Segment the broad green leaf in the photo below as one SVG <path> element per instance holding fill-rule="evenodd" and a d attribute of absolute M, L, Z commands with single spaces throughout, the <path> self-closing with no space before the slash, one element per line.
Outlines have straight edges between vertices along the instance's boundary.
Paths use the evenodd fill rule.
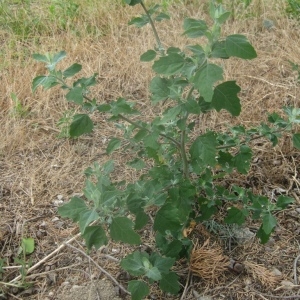
<path fill-rule="evenodd" d="M 211 57 L 216 58 L 228 59 L 229 57 L 226 51 L 226 46 L 225 41 L 216 41 L 212 46 L 212 48 Z"/>
<path fill-rule="evenodd" d="M 236 81 L 229 81 L 222 83 L 215 87 L 213 94 L 212 101 L 212 105 L 218 112 L 222 109 L 225 109 L 230 112 L 233 116 L 237 116 L 239 115 L 241 111 L 241 107 L 240 100 L 237 95 L 240 91 L 241 90 L 239 86 L 234 82 Z"/>
<path fill-rule="evenodd" d="M 80 213 L 87 210 L 88 208 L 85 203 L 81 198 L 77 197 L 72 197 L 71 201 L 68 203 L 63 205 L 58 208 L 58 212 L 62 217 L 66 217 L 71 219 L 75 222 L 79 221 L 80 215 Z"/>
<path fill-rule="evenodd" d="M 153 252 L 150 257 L 150 261 L 154 267 L 158 267 L 157 268 L 162 274 L 165 273 L 165 274 L 169 273 L 171 268 L 175 262 L 175 258 L 167 257 L 163 257 L 158 254 L 158 253 Z M 177 240 L 173 242 L 179 242 L 178 240 Z M 170 243 L 171 245 L 172 243 L 172 242 Z"/>
<path fill-rule="evenodd" d="M 235 207 L 230 207 L 228 211 L 227 215 L 224 220 L 226 224 L 231 224 L 236 223 L 234 224 L 242 225 L 245 221 L 245 216 L 243 212 L 239 209 Z"/>
<path fill-rule="evenodd" d="M 147 129 L 141 129 L 135 134 L 134 139 L 134 140 L 138 142 L 140 141 L 149 133 Z"/>
<path fill-rule="evenodd" d="M 125 1 L 128 5 L 133 6 L 142 2 L 142 0 L 125 0 Z"/>
<path fill-rule="evenodd" d="M 216 138 L 216 134 L 213 132 L 207 132 L 196 139 L 191 146 L 190 151 L 189 151 L 193 160 L 202 162 L 206 165 L 213 166 L 216 164 L 216 153 L 217 149 L 216 148 L 218 144 Z"/>
<path fill-rule="evenodd" d="M 109 142 L 107 147 L 106 149 L 106 153 L 109 155 L 114 151 L 120 147 L 121 145 L 121 140 L 117 138 L 112 138 Z"/>
<path fill-rule="evenodd" d="M 207 102 L 211 102 L 213 95 L 214 91 L 213 90 L 213 85 L 218 81 L 223 79 L 223 69 L 220 67 L 214 64 L 207 64 L 198 71 L 196 73 L 193 80 L 194 86 L 200 93 L 200 94 L 204 99 Z"/>
<path fill-rule="evenodd" d="M 175 231 L 180 231 L 183 225 L 183 221 L 180 216 L 181 212 L 178 208 L 169 203 L 168 203 L 164 205 L 163 205 L 160 210 L 156 214 L 153 227 L 155 231 L 157 231 L 163 234 L 164 234 L 166 230 Z"/>
<path fill-rule="evenodd" d="M 47 89 L 46 90 L 51 88 L 58 84 L 59 84 L 56 78 L 50 75 L 51 76 L 38 76 L 33 79 L 32 86 L 32 91 L 35 92 L 37 88 L 37 87 L 41 86 L 45 88 L 43 89 Z"/>
<path fill-rule="evenodd" d="M 137 170 L 141 170 L 146 167 L 146 165 L 144 161 L 140 159 L 136 158 L 135 159 L 127 163 L 127 165 L 128 165 L 133 168 Z"/>
<path fill-rule="evenodd" d="M 93 246 L 97 249 L 98 249 L 102 246 L 107 244 L 108 240 L 105 232 L 101 226 L 97 225 L 95 226 L 90 226 L 86 227 L 85 231 L 82 233 L 82 237 L 85 239 L 85 243 L 88 249 L 90 250 Z"/>
<path fill-rule="evenodd" d="M 96 73 L 93 74 L 93 75 L 87 78 L 83 77 L 79 79 L 75 82 L 74 82 L 73 86 L 76 87 L 74 86 L 79 86 L 79 85 L 84 88 L 86 89 L 87 87 L 96 85 L 97 81 L 96 82 L 96 78 L 98 74 Z"/>
<path fill-rule="evenodd" d="M 194 45 L 188 45 L 186 48 L 188 49 L 194 54 L 198 57 L 201 58 L 205 58 L 206 54 L 203 48 L 203 47 L 198 44 Z"/>
<path fill-rule="evenodd" d="M 155 61 L 152 68 L 156 73 L 166 75 L 168 76 L 177 74 L 178 73 L 182 70 L 185 64 L 185 60 L 184 59 L 181 55 L 176 53 L 173 53 L 167 56 L 160 57 L 159 60 Z"/>
<path fill-rule="evenodd" d="M 83 93 L 84 89 L 82 87 L 76 86 L 78 87 L 73 87 L 66 95 L 66 99 L 71 102 L 73 102 L 80 105 L 81 104 L 83 104 Z"/>
<path fill-rule="evenodd" d="M 23 251 L 26 255 L 29 254 L 33 253 L 35 248 L 35 244 L 34 239 L 30 237 L 31 238 L 22 238 L 22 242 L 21 246 Z"/>
<path fill-rule="evenodd" d="M 252 156 L 252 152 L 251 148 L 245 145 L 242 145 L 238 154 L 237 155 L 233 157 L 233 161 L 234 165 L 240 173 L 245 174 L 247 174 L 250 168 L 250 165 Z"/>
<path fill-rule="evenodd" d="M 34 54 L 32 55 L 33 59 L 34 59 L 41 62 L 48 63 L 49 63 L 49 60 L 47 56 L 39 54 Z"/>
<path fill-rule="evenodd" d="M 87 199 L 93 201 L 95 207 L 99 207 L 100 202 L 101 198 L 101 191 L 97 185 L 96 185 L 88 179 L 87 179 L 85 183 L 84 194 Z"/>
<path fill-rule="evenodd" d="M 292 137 L 294 147 L 300 150 L 300 133 L 295 133 L 294 135 L 293 133 L 293 139 Z"/>
<path fill-rule="evenodd" d="M 160 272 L 157 267 L 154 267 L 150 268 L 146 271 L 145 276 L 155 281 L 159 281 L 162 277 L 162 276 Z"/>
<path fill-rule="evenodd" d="M 150 92 L 152 93 L 151 98 L 151 100 L 155 103 L 165 100 L 169 97 L 170 91 L 170 87 L 172 84 L 171 80 L 164 78 L 162 78 L 157 76 L 153 78 L 150 83 Z"/>
<path fill-rule="evenodd" d="M 188 113 L 193 114 L 198 114 L 196 115 L 200 114 L 201 110 L 199 104 L 196 100 L 192 99 L 188 99 L 187 102 L 185 102 L 183 106 L 184 106 L 184 108 Z"/>
<path fill-rule="evenodd" d="M 136 110 L 132 109 L 131 105 L 125 100 L 127 99 L 122 98 L 118 98 L 118 100 L 114 102 L 111 102 L 111 110 L 112 114 L 116 116 L 120 114 L 131 114 L 136 113 Z"/>
<path fill-rule="evenodd" d="M 83 134 L 92 132 L 94 126 L 92 121 L 88 115 L 84 114 L 78 114 L 73 117 L 73 121 L 70 126 L 70 136 L 73 137 L 77 137 Z"/>
<path fill-rule="evenodd" d="M 134 25 L 138 28 L 140 28 L 144 26 L 149 23 L 149 18 L 145 15 L 140 16 L 142 17 L 137 17 L 130 20 L 132 21 L 128 22 L 128 25 Z"/>
<path fill-rule="evenodd" d="M 144 62 L 153 61 L 151 60 L 155 59 L 157 53 L 155 53 L 157 52 L 153 50 L 149 50 L 140 56 L 140 60 Z"/>
<path fill-rule="evenodd" d="M 233 56 L 238 57 L 244 59 L 252 59 L 257 57 L 256 51 L 245 36 L 237 34 L 235 34 L 227 37 L 225 42 L 226 48 L 226 52 L 229 56 Z"/>
<path fill-rule="evenodd" d="M 99 217 L 98 213 L 94 210 L 87 210 L 89 211 L 84 211 L 80 213 L 79 218 L 79 226 L 81 233 L 84 233 L 85 230 L 90 223 L 98 219 Z"/>
<path fill-rule="evenodd" d="M 267 234 L 270 234 L 274 228 L 276 226 L 277 222 L 276 218 L 270 213 L 267 213 L 267 214 L 263 216 L 263 220 L 262 227 L 263 231 Z"/>
<path fill-rule="evenodd" d="M 174 294 L 175 295 L 179 293 L 180 287 L 178 280 L 178 276 L 176 273 L 172 272 L 170 272 L 170 273 L 162 275 L 162 279 L 160 281 L 159 285 L 161 289 L 162 290 L 168 293 Z"/>
<path fill-rule="evenodd" d="M 168 108 L 163 112 L 163 116 L 161 120 L 161 121 L 158 122 L 158 124 L 165 124 L 176 119 L 176 117 L 180 114 L 182 107 L 181 109 L 181 105 L 179 105 L 172 107 Z"/>
<path fill-rule="evenodd" d="M 263 244 L 267 243 L 270 237 L 271 233 L 271 232 L 268 234 L 267 235 L 263 229 L 263 225 L 262 224 L 256 234 L 259 239 L 260 239 L 262 244 Z"/>
<path fill-rule="evenodd" d="M 184 23 L 183 27 L 185 31 L 184 30 L 184 34 L 188 36 L 190 38 L 195 38 L 199 37 L 204 36 L 208 28 L 206 23 L 202 20 L 198 20 L 190 18 L 186 18 L 184 21 Z"/>
<path fill-rule="evenodd" d="M 141 211 L 136 214 L 135 225 L 134 229 L 137 230 L 139 230 L 143 228 L 148 222 L 149 218 L 147 214 L 143 211 Z"/>
<path fill-rule="evenodd" d="M 139 276 L 144 275 L 146 271 L 145 268 L 144 261 L 149 259 L 149 255 L 145 252 L 143 252 L 135 251 L 124 258 L 122 259 L 120 264 L 122 268 L 134 276 Z"/>
<path fill-rule="evenodd" d="M 52 63 L 56 65 L 57 63 L 66 57 L 66 53 L 65 51 L 61 51 L 59 52 L 53 56 L 52 61 Z"/>
<path fill-rule="evenodd" d="M 112 238 L 116 241 L 121 241 L 130 244 L 140 244 L 141 242 L 140 236 L 133 230 L 133 226 L 134 226 L 133 222 L 129 219 L 125 217 L 116 217 L 115 219 L 114 217 L 110 226 L 110 233 Z"/>
<path fill-rule="evenodd" d="M 131 294 L 131 299 L 134 300 L 141 300 L 145 298 L 150 292 L 148 285 L 145 282 L 137 280 L 130 280 L 128 284 L 128 290 Z"/>
<path fill-rule="evenodd" d="M 231 13 L 228 11 L 224 11 L 221 13 L 219 13 L 218 17 L 216 19 L 219 24 L 222 24 L 226 22 L 229 17 Z M 223 6 L 218 6 L 221 7 Z"/>
<path fill-rule="evenodd" d="M 82 65 L 75 63 L 73 65 L 68 68 L 62 73 L 65 78 L 68 78 L 73 76 L 79 72 L 82 68 Z"/>
<path fill-rule="evenodd" d="M 162 12 L 160 13 L 156 16 L 155 16 L 154 20 L 159 22 L 166 19 L 169 20 L 170 18 L 171 17 L 167 14 Z"/>
<path fill-rule="evenodd" d="M 282 195 L 280 195 L 277 200 L 276 202 L 276 206 L 281 209 L 285 209 L 288 205 L 294 203 L 294 199 L 293 198 Z"/>
<path fill-rule="evenodd" d="M 102 104 L 97 106 L 97 110 L 100 112 L 107 112 L 111 110 L 111 105 L 109 104 Z"/>

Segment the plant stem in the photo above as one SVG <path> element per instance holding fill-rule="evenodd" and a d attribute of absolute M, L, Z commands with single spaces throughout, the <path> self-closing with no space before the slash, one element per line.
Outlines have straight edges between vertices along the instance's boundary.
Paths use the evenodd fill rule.
<path fill-rule="evenodd" d="M 152 28 L 156 41 L 158 45 L 158 48 L 161 54 L 164 55 L 164 48 L 159 37 L 155 26 L 150 14 L 149 13 L 144 3 L 143 2 L 142 0 L 140 3 L 144 10 L 146 14 L 149 19 L 150 24 Z"/>
<path fill-rule="evenodd" d="M 119 113 L 118 117 L 133 125 L 138 128 L 147 130 L 150 134 L 151 132 L 152 131 L 146 128 L 141 126 L 135 122 L 120 114 Z M 181 146 L 181 143 L 171 137 L 168 136 L 162 133 L 159 133 L 159 135 L 173 142 L 177 148 L 178 146 L 179 150 Z"/>

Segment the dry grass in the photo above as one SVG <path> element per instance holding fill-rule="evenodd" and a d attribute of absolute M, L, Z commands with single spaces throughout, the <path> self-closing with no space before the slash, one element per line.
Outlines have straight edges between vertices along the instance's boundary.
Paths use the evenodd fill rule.
<path fill-rule="evenodd" d="M 150 105 L 148 87 L 152 74 L 150 64 L 139 63 L 139 56 L 155 44 L 150 28 L 138 29 L 126 26 L 129 19 L 142 11 L 138 8 L 121 7 L 113 1 L 90 1 L 91 5 L 82 6 L 82 12 L 74 21 L 77 32 L 70 26 L 64 31 L 55 23 L 48 19 L 47 4 L 41 8 L 39 2 L 33 2 L 33 9 L 47 26 L 39 31 L 37 27 L 26 39 L 18 37 L 6 28 L 0 28 L 1 56 L 2 65 L 0 71 L 0 119 L 1 133 L 0 156 L 0 257 L 10 266 L 15 265 L 14 261 L 22 235 L 33 237 L 36 243 L 36 249 L 32 257 L 34 264 L 40 260 L 77 232 L 76 226 L 65 220 L 57 219 L 56 201 L 62 198 L 65 202 L 73 195 L 83 190 L 83 170 L 94 161 L 103 162 L 108 158 L 103 154 L 108 140 L 116 131 L 112 123 L 106 123 L 102 115 L 92 116 L 98 125 L 93 135 L 75 140 L 58 139 L 57 122 L 65 110 L 75 108 L 66 102 L 61 91 L 54 89 L 46 92 L 39 89 L 34 95 L 31 91 L 31 81 L 37 75 L 45 73 L 43 66 L 29 58 L 34 53 L 57 52 L 63 48 L 69 56 L 59 65 L 62 69 L 77 61 L 84 66 L 80 76 L 89 76 L 95 72 L 99 73 L 99 84 L 93 88 L 93 95 L 104 103 L 122 96 L 137 102 L 145 118 L 152 119 L 160 110 Z M 299 106 L 300 86 L 287 60 L 300 64 L 300 25 L 283 14 L 284 1 L 254 0 L 246 15 L 229 22 L 224 26 L 224 34 L 245 33 L 257 49 L 258 58 L 252 61 L 231 60 L 224 62 L 226 79 L 236 79 L 241 87 L 242 115 L 233 119 L 226 113 L 206 115 L 197 125 L 196 134 L 208 128 L 221 129 L 230 124 L 256 125 L 265 120 L 268 112 L 279 111 L 283 105 Z M 256 241 L 250 246 L 240 246 L 225 254 L 248 262 L 248 269 L 257 270 L 253 265 L 268 269 L 273 266 L 281 270 L 284 279 L 293 281 L 293 260 L 299 253 L 300 216 L 296 210 L 300 205 L 299 152 L 292 147 L 287 139 L 274 149 L 268 143 L 260 142 L 255 145 L 255 159 L 249 176 L 229 178 L 228 183 L 241 183 L 252 187 L 254 191 L 272 196 L 279 187 L 296 198 L 295 205 L 278 215 L 279 223 L 274 236 L 275 244 L 263 246 Z M 260 293 L 272 294 L 275 287 L 264 286 L 261 278 L 250 274 L 222 276 L 217 288 L 211 288 L 211 284 L 194 279 L 194 289 L 201 293 L 213 295 L 217 299 L 262 299 Z M 177 46 L 184 48 L 188 40 L 182 36 L 182 21 L 185 16 L 208 19 L 205 13 L 207 7 L 203 1 L 186 1 L 186 7 L 178 1 L 177 5 L 170 6 L 172 20 L 159 24 L 159 33 L 166 46 Z M 56 278 L 46 275 L 33 278 L 34 286 L 25 299 L 45 299 L 51 290 L 56 298 L 67 278 L 72 278 L 71 284 L 79 284 L 86 279 L 77 270 L 78 266 L 55 272 Z M 81 269 L 89 268 L 87 261 L 82 261 L 69 249 L 65 249 L 35 271 L 41 272 L 79 263 Z M 124 169 L 124 155 L 116 153 L 117 177 L 132 180 L 138 175 L 131 170 Z M 25 119 L 13 114 L 14 104 L 10 95 L 14 91 L 23 106 L 31 112 Z M 103 267 L 116 276 L 119 271 L 116 263 L 102 258 L 100 252 L 91 254 L 101 261 Z M 106 252 L 120 258 L 130 249 L 111 243 L 105 248 Z M 264 18 L 273 20 L 276 27 L 269 31 L 262 26 Z M 3 278 L 8 281 L 19 275 L 15 269 L 8 269 Z M 295 292 L 278 290 L 275 295 L 284 297 Z M 86 34 L 88 24 L 97 30 L 92 34 Z M 191 288 L 185 299 L 193 299 Z M 157 291 L 157 299 L 167 299 L 162 295 Z"/>

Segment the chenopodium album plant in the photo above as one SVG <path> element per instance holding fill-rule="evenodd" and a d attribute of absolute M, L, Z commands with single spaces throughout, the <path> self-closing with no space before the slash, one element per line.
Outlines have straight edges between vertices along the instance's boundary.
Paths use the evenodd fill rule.
<path fill-rule="evenodd" d="M 111 137 L 106 150 L 108 155 L 120 147 L 127 147 L 127 151 L 132 150 L 135 158 L 128 163 L 130 167 L 143 171 L 141 177 L 135 183 L 114 182 L 110 181 L 110 175 L 114 170 L 114 164 L 111 159 L 101 166 L 96 163 L 85 171 L 86 179 L 83 197 L 73 197 L 70 202 L 59 208 L 59 214 L 78 223 L 88 249 L 99 247 L 107 243 L 109 237 L 114 240 L 134 245 L 142 244 L 141 229 L 149 223 L 156 234 L 156 248 L 150 254 L 142 251 L 136 251 L 121 260 L 121 266 L 131 274 L 142 278 L 130 281 L 128 287 L 133 299 L 141 299 L 149 293 L 148 283 L 157 282 L 163 291 L 174 294 L 179 292 L 178 276 L 172 269 L 175 261 L 183 257 L 188 258 L 192 247 L 192 242 L 184 233 L 184 229 L 192 222 L 200 222 L 210 219 L 221 207 L 226 209 L 225 223 L 242 225 L 249 218 L 262 221 L 257 234 L 263 243 L 267 241 L 276 225 L 274 213 L 287 207 L 294 200 L 284 195 L 270 201 L 265 195 L 255 195 L 250 190 L 238 186 L 224 187 L 220 179 L 229 174 L 237 171 L 245 175 L 249 171 L 252 155 L 250 144 L 253 139 L 265 136 L 275 147 L 282 132 L 293 130 L 293 124 L 300 123 L 300 108 L 284 107 L 285 119 L 273 112 L 268 118 L 269 123 L 250 129 L 240 126 L 231 127 L 227 132 L 218 132 L 208 129 L 196 137 L 193 129 L 195 124 L 190 116 L 200 116 L 214 110 L 218 112 L 225 108 L 232 116 L 238 116 L 242 110 L 238 95 L 241 89 L 234 81 L 223 81 L 223 67 L 215 61 L 236 57 L 242 59 L 253 59 L 258 55 L 245 36 L 236 33 L 223 38 L 221 34 L 221 27 L 230 14 L 223 6 L 212 1 L 210 7 L 211 27 L 205 21 L 188 18 L 183 21 L 184 34 L 191 39 L 206 38 L 206 44 L 201 45 L 196 42 L 181 49 L 174 47 L 164 48 L 156 31 L 155 22 L 170 18 L 164 13 L 160 13 L 158 4 L 148 10 L 141 0 L 126 0 L 127 4 L 131 5 L 141 4 L 146 14 L 129 22 L 140 27 L 150 23 L 158 46 L 141 55 L 141 61 L 154 61 L 152 68 L 156 75 L 150 82 L 151 103 L 165 108 L 164 112 L 149 123 L 138 117 L 139 112 L 133 103 L 121 98 L 109 103 L 97 103 L 96 99 L 89 97 L 89 88 L 96 84 L 97 73 L 88 78 L 81 78 L 69 84 L 69 80 L 83 68 L 77 62 L 62 72 L 55 67 L 67 54 L 63 51 L 53 55 L 33 54 L 34 59 L 46 63 L 49 74 L 36 77 L 33 81 L 33 92 L 40 86 L 48 89 L 59 84 L 66 92 L 66 99 L 81 106 L 86 113 L 76 114 L 70 126 L 70 136 L 75 137 L 92 132 L 94 125 L 88 114 L 96 111 L 109 115 L 108 121 L 116 123 L 118 127 L 124 130 L 124 138 Z M 293 135 L 294 146 L 300 149 L 300 134 Z M 155 212 L 154 219 L 148 217 L 150 209 Z"/>

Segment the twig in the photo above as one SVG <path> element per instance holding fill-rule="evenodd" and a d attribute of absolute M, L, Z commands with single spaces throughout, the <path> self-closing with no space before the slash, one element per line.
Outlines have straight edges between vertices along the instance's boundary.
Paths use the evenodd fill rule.
<path fill-rule="evenodd" d="M 180 300 L 184 300 L 185 299 L 185 295 L 187 291 L 190 279 L 191 270 L 189 270 L 185 286 L 182 294 Z"/>
<path fill-rule="evenodd" d="M 75 247 L 69 244 L 64 244 L 67 246 L 79 252 L 87 258 L 94 263 L 94 265 L 110 279 L 125 293 L 130 295 L 130 294 L 115 278 L 109 273 L 104 269 L 98 265 L 96 261 L 94 260 L 88 255 L 83 251 L 82 250 Z"/>
<path fill-rule="evenodd" d="M 60 251 L 61 250 L 67 245 L 77 238 L 82 234 L 80 233 L 79 233 L 64 243 L 62 244 L 56 249 L 48 255 L 31 267 L 27 270 L 27 274 L 28 274 L 37 268 L 50 258 Z M 9 283 L 11 284 L 16 281 L 20 280 L 23 277 L 20 275 L 10 281 Z"/>
<path fill-rule="evenodd" d="M 300 260 L 300 255 L 299 255 L 295 258 L 293 268 L 294 266 L 294 284 L 297 285 L 298 285 L 297 270 L 297 265 L 299 258 Z"/>

